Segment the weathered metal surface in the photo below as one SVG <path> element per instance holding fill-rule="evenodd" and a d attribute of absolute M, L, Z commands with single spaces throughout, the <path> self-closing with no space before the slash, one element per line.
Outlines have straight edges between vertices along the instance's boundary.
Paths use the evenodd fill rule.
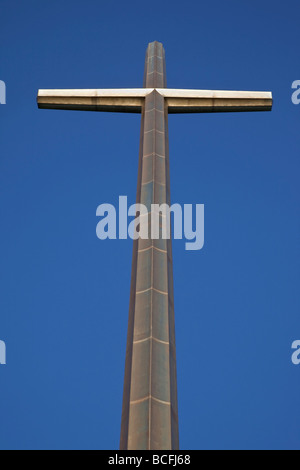
<path fill-rule="evenodd" d="M 134 241 L 131 289 L 123 403 L 120 449 L 179 449 L 177 397 L 175 340 L 171 240 L 158 239 L 140 240 Z M 146 88 L 154 87 L 153 91 L 145 97 L 142 115 L 137 201 L 145 204 L 150 212 L 152 203 L 170 203 L 169 157 L 168 146 L 168 111 L 164 97 L 154 89 L 160 87 L 166 88 L 165 61 L 164 49 L 160 43 L 155 42 L 149 45 L 146 56 L 144 84 Z M 151 220 L 149 216 L 149 234 L 151 229 Z"/>
<path fill-rule="evenodd" d="M 270 111 L 272 108 L 272 93 L 268 92 L 224 91 L 196 90 L 187 90 L 173 89 L 149 87 L 140 89 L 124 89 L 58 90 L 39 90 L 37 100 L 39 109 L 59 109 L 114 112 L 141 113 L 144 103 L 145 98 L 155 91 L 165 99 L 165 104 L 168 108 L 168 113 L 198 113 L 221 112 L 252 111 Z M 150 77 L 148 82 L 153 83 L 153 77 Z M 159 72 L 157 72 L 152 76 L 159 77 Z"/>

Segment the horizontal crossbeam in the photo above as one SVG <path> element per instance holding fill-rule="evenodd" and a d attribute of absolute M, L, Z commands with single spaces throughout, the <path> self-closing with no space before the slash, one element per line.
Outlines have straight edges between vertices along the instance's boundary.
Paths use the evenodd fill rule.
<path fill-rule="evenodd" d="M 224 91 L 196 90 L 142 88 L 140 89 L 97 89 L 75 90 L 39 90 L 37 100 L 39 108 L 48 109 L 82 110 L 91 111 L 100 111 L 134 113 L 141 113 L 145 97 L 155 91 L 165 98 L 169 113 L 198 113 L 221 112 L 246 111 L 270 111 L 272 108 L 272 93 L 268 92 Z"/>
<path fill-rule="evenodd" d="M 78 110 L 95 111 L 100 111 L 134 113 L 141 113 L 142 106 L 144 102 L 145 97 L 153 91 L 153 89 L 140 88 L 142 89 L 109 89 L 55 90 L 39 90 L 37 100 L 39 108 L 46 109 Z"/>
<path fill-rule="evenodd" d="M 197 113 L 220 112 L 255 111 L 270 111 L 272 108 L 272 93 L 268 92 L 229 91 L 192 90 L 162 89 L 156 90 L 167 100 L 168 110 L 169 113 Z"/>

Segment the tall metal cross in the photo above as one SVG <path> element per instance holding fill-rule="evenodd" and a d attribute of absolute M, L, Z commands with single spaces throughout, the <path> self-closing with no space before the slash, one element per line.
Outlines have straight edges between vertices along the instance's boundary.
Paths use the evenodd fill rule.
<path fill-rule="evenodd" d="M 179 449 L 175 337 L 173 289 L 172 248 L 170 239 L 140 239 L 134 240 L 126 357 L 120 447 L 122 449 Z M 137 193 L 137 203 L 145 204 L 150 214 L 151 204 L 170 204 L 169 152 L 168 139 L 168 113 L 195 113 L 257 111 L 270 111 L 272 107 L 272 93 L 266 92 L 188 90 L 167 89 L 166 76 L 165 53 L 161 43 L 155 42 L 149 44 L 146 55 L 144 79 L 144 88 L 138 89 L 51 90 L 40 90 L 38 94 L 38 108 L 56 109 L 142 113 Z M 151 217 L 149 217 L 149 232 L 151 228 Z"/>

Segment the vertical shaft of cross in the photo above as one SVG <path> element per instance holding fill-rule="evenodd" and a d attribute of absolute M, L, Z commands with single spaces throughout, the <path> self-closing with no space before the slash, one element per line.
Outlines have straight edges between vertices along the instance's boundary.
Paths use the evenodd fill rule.
<path fill-rule="evenodd" d="M 139 239 L 134 241 L 126 357 L 123 402 L 120 449 L 179 449 L 178 426 L 175 336 L 173 294 L 173 279 L 171 239 L 151 239 L 151 215 L 149 217 L 149 239 Z M 137 194 L 137 202 L 145 205 L 151 214 L 151 204 L 170 204 L 169 157 L 168 138 L 168 110 L 163 97 L 154 89 L 166 87 L 165 56 L 162 44 L 155 42 L 148 45 L 146 56 L 144 82 L 144 88 L 154 88 L 152 93 L 146 97 L 142 113 L 140 149 Z"/>

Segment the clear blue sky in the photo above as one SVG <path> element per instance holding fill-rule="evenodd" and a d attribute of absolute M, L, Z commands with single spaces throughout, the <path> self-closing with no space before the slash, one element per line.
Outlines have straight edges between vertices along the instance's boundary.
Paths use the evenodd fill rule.
<path fill-rule="evenodd" d="M 299 297 L 299 187 L 300 107 L 291 103 L 291 82 L 299 79 L 300 1 L 241 0 L 143 2 L 139 1 L 52 0 L 0 1 L 0 78 L 7 84 L 7 105 L 0 105 L 0 337 L 7 345 L 7 366 L 0 366 L 0 449 L 117 449 L 119 442 L 132 252 L 132 240 L 101 241 L 96 238 L 96 207 L 103 202 L 117 203 L 119 195 L 127 195 L 130 203 L 135 201 L 139 141 L 140 115 L 131 115 L 37 110 L 36 95 L 38 88 L 110 88 L 142 86 L 145 50 L 149 41 L 162 41 L 166 50 L 168 87 L 177 88 L 222 89 L 273 91 L 275 108 L 269 114 L 171 115 L 169 121 L 172 202 L 205 204 L 205 246 L 200 252 L 185 251 L 183 240 L 173 242 L 180 434 L 181 449 L 300 448 L 300 368 L 291 363 L 291 343 L 300 338 Z"/>

